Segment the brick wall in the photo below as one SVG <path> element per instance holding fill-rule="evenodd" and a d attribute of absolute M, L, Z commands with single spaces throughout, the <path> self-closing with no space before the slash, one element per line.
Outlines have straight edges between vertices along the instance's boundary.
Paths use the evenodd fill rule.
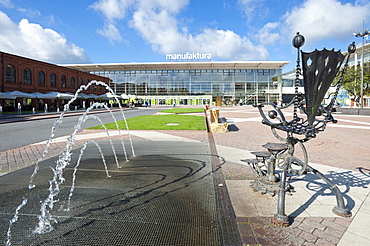
<path fill-rule="evenodd" d="M 95 80 L 104 82 L 108 84 L 109 82 L 109 78 L 75 70 L 68 68 L 27 58 L 6 53 L 0 52 L 1 65 L 0 69 L 1 73 L 0 76 L 0 86 L 1 84 L 0 92 L 15 91 L 15 90 L 28 93 L 36 92 L 45 93 L 49 91 L 68 92 L 74 93 L 79 87 L 79 80 L 82 79 L 84 85 L 89 81 Z M 13 66 L 15 70 L 15 82 L 6 81 L 6 67 L 9 65 Z M 32 77 L 31 84 L 24 84 L 24 69 L 30 69 Z M 106 93 L 105 88 L 98 88 L 95 90 L 91 87 L 90 90 L 86 91 L 86 95 L 92 93 L 98 95 Z M 40 71 L 43 71 L 45 75 L 45 85 L 39 85 L 38 77 Z M 53 72 L 56 76 L 56 86 L 50 86 L 50 77 Z M 66 77 L 66 87 L 62 87 L 61 79 L 64 74 Z M 75 84 L 74 88 L 71 88 L 70 81 L 74 76 Z"/>
<path fill-rule="evenodd" d="M 90 81 L 96 80 L 109 84 L 109 78 L 72 69 L 40 61 L 14 55 L 2 52 L 0 52 L 0 92 L 19 91 L 27 93 L 31 93 L 35 92 L 44 93 L 52 91 L 61 92 L 69 92 L 74 94 L 80 86 L 80 83 L 86 85 Z M 32 99 L 27 100 L 22 98 L 18 98 L 15 100 L 10 100 L 0 99 L 0 105 L 4 107 L 3 111 L 15 111 L 19 102 L 22 106 L 23 110 L 33 110 L 31 109 L 42 110 L 47 103 L 49 110 L 63 109 L 63 106 L 66 102 L 66 100 L 58 99 Z M 100 95 L 108 92 L 103 86 L 90 86 L 87 91 L 81 91 L 86 94 L 91 94 Z M 90 99 L 86 100 L 78 98 L 72 106 L 81 108 L 83 104 L 88 105 L 95 99 Z M 6 69 L 10 64 L 14 69 L 14 81 L 8 81 L 6 74 Z M 31 74 L 31 78 L 30 83 L 25 83 L 24 78 L 24 74 L 25 70 L 29 70 Z M 44 77 L 44 82 L 39 84 L 39 73 L 43 71 Z M 56 84 L 55 86 L 51 84 L 51 74 L 55 74 L 56 80 Z M 64 87 L 62 85 L 62 78 L 64 75 L 66 79 L 66 83 Z M 74 85 L 72 87 L 71 78 L 74 78 Z"/>

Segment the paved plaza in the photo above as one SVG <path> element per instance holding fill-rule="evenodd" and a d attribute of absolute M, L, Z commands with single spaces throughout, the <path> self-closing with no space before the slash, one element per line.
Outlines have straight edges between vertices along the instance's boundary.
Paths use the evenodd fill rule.
<path fill-rule="evenodd" d="M 228 132 L 211 134 L 215 143 L 224 181 L 216 184 L 216 187 L 225 185 L 231 202 L 241 242 L 246 245 L 370 245 L 370 229 L 368 225 L 370 218 L 370 199 L 369 195 L 370 173 L 370 157 L 368 153 L 368 139 L 370 127 L 370 116 L 353 116 L 336 114 L 337 124 L 329 123 L 326 130 L 305 144 L 309 155 L 309 165 L 319 170 L 332 180 L 340 189 L 344 195 L 347 206 L 352 212 L 352 218 L 343 218 L 335 215 L 331 211 L 336 202 L 335 198 L 329 187 L 315 176 L 310 174 L 298 177 L 292 177 L 288 182 L 294 186 L 296 192 L 286 198 L 286 212 L 292 220 L 290 226 L 286 228 L 275 227 L 271 222 L 271 218 L 276 211 L 277 198 L 253 192 L 250 183 L 253 177 L 250 167 L 240 160 L 254 157 L 250 152 L 263 150 L 262 145 L 268 142 L 277 142 L 268 126 L 261 124 L 261 118 L 256 109 L 250 106 L 235 106 L 233 107 L 219 107 L 220 117 L 226 117 L 230 125 Z M 172 142 L 176 153 L 183 150 L 183 155 L 190 154 L 196 154 L 199 159 L 201 149 L 209 155 L 210 151 L 205 149 L 205 144 L 211 148 L 209 135 L 202 131 L 173 131 L 129 131 L 134 142 L 144 143 L 138 146 L 137 153 L 144 153 L 140 147 L 150 150 L 152 154 L 170 152 L 171 144 L 163 144 Z M 5 177 L 17 170 L 25 170 L 42 156 L 46 141 L 0 152 L 0 171 Z M 85 130 L 77 135 L 76 146 L 81 146 L 89 139 L 102 140 L 106 138 L 106 133 L 96 130 Z M 66 143 L 66 137 L 54 139 L 44 160 L 51 160 L 60 154 Z M 217 241 L 195 241 L 202 245 L 220 245 Z M 110 131 L 115 142 L 119 140 L 118 131 Z M 205 230 L 210 238 L 218 237 L 211 231 Z M 192 146 L 198 146 L 198 150 L 194 150 Z M 183 241 L 184 245 L 192 241 Z M 200 199 L 204 201 L 199 192 Z"/>

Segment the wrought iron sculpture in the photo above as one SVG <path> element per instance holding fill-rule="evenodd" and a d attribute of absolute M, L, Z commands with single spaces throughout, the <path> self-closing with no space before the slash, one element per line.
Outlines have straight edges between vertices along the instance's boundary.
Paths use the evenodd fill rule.
<path fill-rule="evenodd" d="M 301 48 L 305 42 L 305 38 L 298 33 L 293 40 L 293 46 L 297 48 L 298 54 L 296 69 L 295 90 L 295 95 L 291 102 L 284 106 L 280 107 L 272 103 L 264 103 L 253 106 L 257 107 L 263 119 L 262 123 L 270 126 L 274 136 L 282 142 L 278 143 L 268 143 L 262 146 L 268 149 L 268 152 L 251 152 L 256 155 L 256 159 L 243 160 L 248 162 L 255 172 L 256 178 L 252 186 L 254 190 L 273 195 L 278 194 L 278 203 L 277 212 L 272 219 L 274 223 L 281 226 L 289 226 L 289 219 L 285 212 L 285 199 L 286 193 L 294 191 L 292 186 L 287 183 L 287 177 L 288 173 L 292 175 L 300 175 L 308 173 L 313 173 L 328 184 L 336 197 L 337 205 L 333 208 L 333 212 L 337 215 L 347 217 L 351 216 L 351 212 L 346 207 L 344 201 L 343 196 L 337 186 L 320 172 L 308 165 L 308 157 L 307 152 L 303 144 L 313 138 L 320 132 L 324 131 L 328 122 L 337 123 L 332 114 L 333 107 L 347 67 L 350 55 L 355 52 L 356 48 L 355 43 L 349 44 L 347 58 L 342 70 L 340 70 L 346 57 L 339 51 L 330 50 L 324 49 L 321 51 L 316 50 L 310 53 L 301 52 Z M 330 103 L 324 108 L 321 104 L 336 75 L 339 78 L 335 92 L 331 99 Z M 292 119 L 287 120 L 282 110 L 290 107 L 293 106 L 293 114 Z M 299 93 L 298 88 L 301 83 L 300 75 L 303 74 L 304 94 Z M 301 158 L 295 156 L 296 145 L 301 149 Z M 265 114 L 264 107 L 269 105 L 274 108 Z M 286 133 L 286 137 L 282 137 L 277 133 L 277 129 Z M 298 109 L 306 115 L 304 118 L 298 115 Z M 283 170 L 279 176 L 276 171 L 277 166 Z M 300 54 L 302 57 L 302 62 L 303 72 L 300 66 Z"/>

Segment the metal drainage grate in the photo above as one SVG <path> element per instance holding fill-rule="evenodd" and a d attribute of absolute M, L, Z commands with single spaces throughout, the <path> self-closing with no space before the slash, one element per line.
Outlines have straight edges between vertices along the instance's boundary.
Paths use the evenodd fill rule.
<path fill-rule="evenodd" d="M 32 169 L 25 171 L 20 170 L 12 173 L 5 179 L 0 178 L 0 185 L 5 188 L 0 191 L 1 198 L 7 202 L 2 203 L 0 218 L 1 239 L 4 243 L 9 223 L 22 196 L 29 196 L 29 201 L 20 212 L 19 220 L 13 224 L 11 241 L 12 245 L 208 245 L 221 245 L 221 238 L 210 156 L 196 153 L 208 153 L 207 145 L 203 143 L 174 143 L 162 142 L 157 144 L 164 154 L 142 155 L 132 159 L 121 169 L 117 169 L 113 160 L 107 158 L 111 178 L 107 178 L 101 160 L 95 158 L 96 153 L 87 150 L 77 173 L 76 185 L 71 203 L 72 208 L 70 212 L 59 211 L 60 206 L 64 205 L 69 193 L 71 182 L 67 177 L 72 177 L 73 168 L 67 170 L 64 175 L 67 179 L 59 196 L 60 200 L 55 207 L 52 214 L 57 216 L 58 223 L 53 225 L 55 230 L 47 234 L 39 235 L 31 233 L 37 222 L 37 217 L 39 213 L 40 201 L 46 197 L 47 183 L 51 176 L 48 166 L 53 165 L 54 159 L 47 160 L 40 164 L 41 172 L 37 177 L 37 183 L 41 184 L 27 194 L 26 183 Z M 185 150 L 187 154 L 165 154 L 166 150 Z M 11 180 L 25 180 L 23 187 L 12 185 Z M 152 142 L 143 141 L 138 144 L 141 148 L 149 148 Z M 109 144 L 101 145 L 103 149 L 109 149 Z"/>

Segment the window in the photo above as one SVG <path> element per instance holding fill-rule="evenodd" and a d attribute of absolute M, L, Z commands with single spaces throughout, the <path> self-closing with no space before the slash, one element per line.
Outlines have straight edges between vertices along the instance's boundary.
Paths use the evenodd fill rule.
<path fill-rule="evenodd" d="M 61 80 L 61 87 L 64 88 L 66 87 L 66 76 L 64 75 L 62 75 Z"/>
<path fill-rule="evenodd" d="M 270 70 L 264 69 L 262 70 L 261 68 L 259 71 L 258 69 L 258 74 L 262 75 L 260 74 L 265 75 L 269 75 L 270 74 Z"/>
<path fill-rule="evenodd" d="M 38 76 L 38 85 L 43 85 L 41 86 L 45 85 L 45 73 L 43 71 L 39 71 Z"/>
<path fill-rule="evenodd" d="M 223 75 L 235 75 L 235 70 L 223 70 Z"/>
<path fill-rule="evenodd" d="M 82 84 L 83 86 L 83 81 L 80 77 L 79 80 L 79 86 L 80 88 Z"/>
<path fill-rule="evenodd" d="M 163 76 L 167 76 L 168 74 L 168 70 L 157 70 L 156 73 L 156 75 Z"/>
<path fill-rule="evenodd" d="M 11 65 L 7 65 L 6 70 L 6 82 L 13 82 L 13 84 L 16 80 L 15 79 L 16 74 L 15 76 L 15 68 Z"/>
<path fill-rule="evenodd" d="M 201 70 L 189 70 L 189 74 L 192 76 L 200 76 L 201 74 Z"/>
<path fill-rule="evenodd" d="M 135 76 L 136 72 L 137 71 L 124 71 L 125 76 Z"/>
<path fill-rule="evenodd" d="M 56 74 L 54 73 L 53 72 L 50 76 L 50 86 L 52 87 L 56 87 Z"/>
<path fill-rule="evenodd" d="M 72 77 L 70 77 L 70 88 L 75 88 L 75 79 L 72 75 Z"/>
<path fill-rule="evenodd" d="M 27 68 L 25 69 L 24 70 L 23 83 L 26 84 L 32 84 L 32 77 L 31 70 Z"/>
<path fill-rule="evenodd" d="M 243 91 L 244 89 L 243 83 L 239 82 L 236 82 L 235 85 L 235 90 L 238 91 Z"/>

